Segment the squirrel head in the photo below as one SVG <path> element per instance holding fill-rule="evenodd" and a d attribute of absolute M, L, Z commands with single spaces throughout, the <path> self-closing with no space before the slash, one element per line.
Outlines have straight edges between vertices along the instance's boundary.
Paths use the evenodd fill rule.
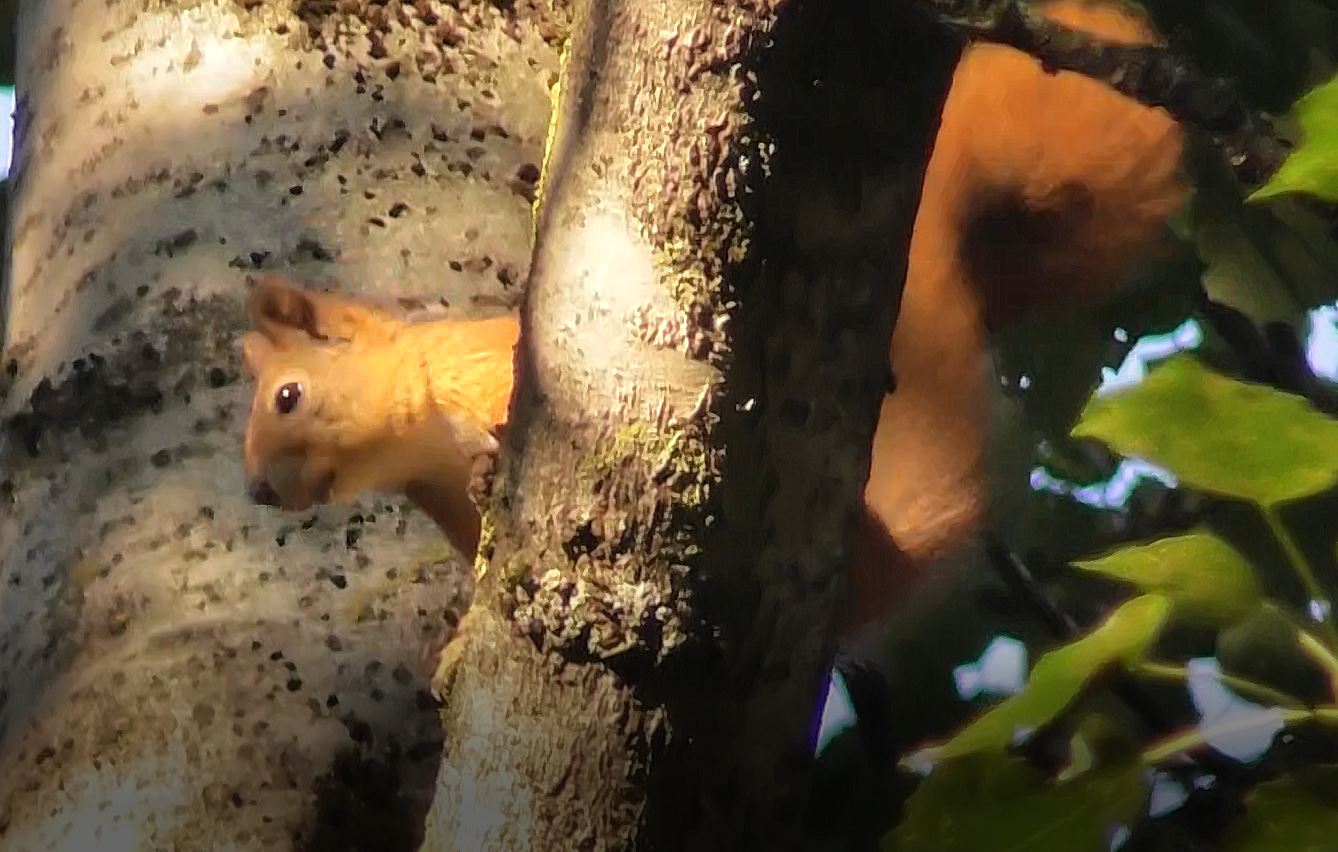
<path fill-rule="evenodd" d="M 341 483 L 341 475 L 367 467 L 356 463 L 385 433 L 385 425 L 371 421 L 374 414 L 389 411 L 395 366 L 393 340 L 402 321 L 378 309 L 336 296 L 304 290 L 274 275 L 258 281 L 248 300 L 247 313 L 256 330 L 242 337 L 244 372 L 256 383 L 244 436 L 243 455 L 248 491 L 255 502 L 299 511 L 316 504 L 347 499 L 367 483 Z"/>

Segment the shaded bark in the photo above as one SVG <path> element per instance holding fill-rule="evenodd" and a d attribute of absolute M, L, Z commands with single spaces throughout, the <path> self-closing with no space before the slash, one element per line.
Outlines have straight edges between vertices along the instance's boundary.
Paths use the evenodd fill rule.
<path fill-rule="evenodd" d="M 547 160 L 509 430 L 487 498 L 482 553 L 488 565 L 465 629 L 443 666 L 447 744 L 426 849 L 788 848 L 799 844 L 821 688 L 835 652 L 834 621 L 847 589 L 842 569 L 861 505 L 878 405 L 889 386 L 887 351 L 924 167 L 958 46 L 904 2 L 628 2 L 585 0 L 578 5 Z"/>
<path fill-rule="evenodd" d="M 23 850 L 413 849 L 430 796 L 442 737 L 428 682 L 434 654 L 471 591 L 467 566 L 444 546 L 435 524 L 395 500 L 289 516 L 251 504 L 244 493 L 240 441 L 248 397 L 237 348 L 247 274 L 259 268 L 345 289 L 456 303 L 508 304 L 527 268 L 530 173 L 536 174 L 548 112 L 546 77 L 556 71 L 556 51 L 540 34 L 555 27 L 522 1 L 506 14 L 487 4 L 417 3 L 453 25 L 449 32 L 376 4 L 341 4 L 342 12 L 310 13 L 319 4 L 48 0 L 23 4 L 19 27 L 21 103 L 0 373 L 0 849 Z"/>

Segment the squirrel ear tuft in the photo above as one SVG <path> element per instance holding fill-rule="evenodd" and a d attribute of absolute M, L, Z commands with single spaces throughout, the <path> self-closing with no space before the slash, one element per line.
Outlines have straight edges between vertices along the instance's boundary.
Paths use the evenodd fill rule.
<path fill-rule="evenodd" d="M 252 323 L 267 337 L 280 344 L 299 335 L 322 342 L 336 337 L 348 340 L 385 338 L 397 320 L 392 315 L 354 300 L 301 288 L 279 275 L 269 274 L 256 281 L 248 301 L 247 312 Z"/>
<path fill-rule="evenodd" d="M 317 324 L 316 311 L 309 293 L 281 276 L 269 274 L 256 281 L 247 302 L 247 315 L 253 325 L 272 342 L 281 343 L 287 338 L 292 338 L 295 333 L 310 337 L 321 337 Z"/>

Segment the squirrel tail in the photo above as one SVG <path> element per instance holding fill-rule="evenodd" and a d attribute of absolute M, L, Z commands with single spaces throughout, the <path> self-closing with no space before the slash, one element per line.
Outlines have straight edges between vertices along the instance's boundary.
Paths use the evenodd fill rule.
<path fill-rule="evenodd" d="M 1047 73 L 1034 58 L 998 45 L 973 46 L 959 69 L 943 116 L 938 178 L 933 188 L 953 201 L 941 207 L 942 225 L 960 235 L 957 250 L 964 273 L 979 292 L 987 328 L 996 330 L 1035 308 L 1094 303 L 1120 287 L 1141 255 L 1159 243 L 1167 220 L 1184 201 L 1186 190 L 1179 173 L 1184 134 L 1165 110 L 1146 107 L 1095 80 L 1071 72 Z M 1060 0 L 1041 7 L 1049 19 L 1108 41 L 1131 45 L 1156 43 L 1158 39 L 1145 20 L 1120 5 L 1088 0 Z"/>
<path fill-rule="evenodd" d="M 1068 72 L 1048 73 L 1034 58 L 998 44 L 968 46 L 955 74 L 926 176 L 912 241 L 907 278 L 890 354 L 897 387 L 882 405 L 852 572 L 854 588 L 850 630 L 886 615 L 912 595 L 933 564 L 959 551 L 978 531 L 990 494 L 985 457 L 994 387 L 989 333 L 1036 309 L 1096 303 L 1120 287 L 1137 261 L 1160 243 L 1166 221 L 1186 197 L 1179 169 L 1183 142 L 1180 127 L 1162 110 L 1143 106 L 1096 81 Z M 1051 19 L 1101 38 L 1131 44 L 1156 41 L 1145 20 L 1111 0 L 1058 0 L 1041 8 Z"/>

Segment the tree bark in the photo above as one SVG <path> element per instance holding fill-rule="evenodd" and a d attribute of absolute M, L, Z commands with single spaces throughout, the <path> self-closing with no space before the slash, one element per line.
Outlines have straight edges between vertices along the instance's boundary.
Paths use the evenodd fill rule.
<path fill-rule="evenodd" d="M 483 555 L 488 565 L 464 631 L 442 667 L 447 743 L 425 849 L 781 849 L 799 845 L 813 735 L 846 583 L 842 569 L 860 506 L 878 405 L 889 386 L 887 353 L 924 166 L 959 46 L 904 2 L 585 0 L 578 3 L 548 151 L 508 435 L 485 499 Z"/>
<path fill-rule="evenodd" d="M 292 517 L 250 503 L 243 492 L 240 441 L 248 397 L 236 345 L 248 271 L 282 271 L 300 280 L 472 309 L 512 304 L 528 269 L 531 193 L 548 118 L 547 89 L 565 13 L 521 1 L 502 11 L 489 4 L 274 3 L 35 0 L 22 4 L 18 35 L 20 127 L 12 191 L 9 271 L 0 306 L 0 842 L 6 852 L 106 849 L 413 849 L 421 832 L 443 736 L 428 684 L 433 656 L 470 591 L 467 567 L 445 549 L 435 525 L 395 500 Z"/>

